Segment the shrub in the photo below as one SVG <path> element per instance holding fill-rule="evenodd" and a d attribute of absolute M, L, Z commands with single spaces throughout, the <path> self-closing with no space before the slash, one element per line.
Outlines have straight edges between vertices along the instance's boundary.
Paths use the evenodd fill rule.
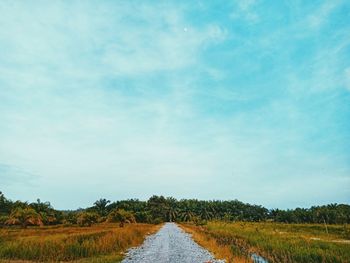
<path fill-rule="evenodd" d="M 108 217 L 107 221 L 110 222 L 119 222 L 121 227 L 123 227 L 125 223 L 134 223 L 136 222 L 134 214 L 130 212 L 126 211 L 122 209 L 116 209 L 109 214 Z"/>
<path fill-rule="evenodd" d="M 82 212 L 78 214 L 77 219 L 77 224 L 80 226 L 90 226 L 95 223 L 97 222 L 99 217 L 97 213 L 93 212 Z"/>
<path fill-rule="evenodd" d="M 77 219 L 78 213 L 70 211 L 68 212 L 63 213 L 63 217 L 62 222 L 64 224 L 77 224 Z"/>

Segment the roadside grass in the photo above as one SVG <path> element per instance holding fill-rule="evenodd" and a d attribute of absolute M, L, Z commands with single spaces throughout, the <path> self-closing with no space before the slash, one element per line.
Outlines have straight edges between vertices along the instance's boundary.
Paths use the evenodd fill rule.
<path fill-rule="evenodd" d="M 216 239 L 212 237 L 201 227 L 196 226 L 188 224 L 180 224 L 180 227 L 186 232 L 192 235 L 193 239 L 199 244 L 203 247 L 207 249 L 218 259 L 225 259 L 227 263 L 235 262 L 236 263 L 247 263 L 252 261 L 241 255 L 235 254 L 232 250 L 231 245 L 226 244 L 222 244 Z"/>
<path fill-rule="evenodd" d="M 6 228 L 0 229 L 0 262 L 8 262 L 8 260 L 20 260 L 50 262 L 67 261 L 71 261 L 83 263 L 118 262 L 123 258 L 123 252 L 130 247 L 137 246 L 143 242 L 145 236 L 158 230 L 159 226 L 147 224 L 129 224 L 122 228 L 115 224 L 101 224 L 90 227 L 80 227 L 74 226 L 66 227 L 62 226 L 56 227 L 35 227 L 26 229 L 14 228 Z"/>
<path fill-rule="evenodd" d="M 287 262 L 318 263 L 322 262 L 343 263 L 350 263 L 350 257 L 349 230 L 347 226 L 339 225 L 332 225 L 328 226 L 313 224 L 292 224 L 270 223 L 258 223 L 238 222 L 234 223 L 216 222 L 210 222 L 206 225 L 201 227 L 190 225 L 185 225 L 193 231 L 214 240 L 218 246 L 229 247 L 233 257 L 248 257 L 251 253 L 255 253 L 269 260 L 269 262 Z"/>

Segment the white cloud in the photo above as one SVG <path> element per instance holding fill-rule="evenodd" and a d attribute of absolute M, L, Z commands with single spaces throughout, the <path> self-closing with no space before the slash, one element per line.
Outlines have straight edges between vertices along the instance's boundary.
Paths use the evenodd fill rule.
<path fill-rule="evenodd" d="M 75 4 L 61 3 L 55 4 L 46 4 L 39 9 L 22 3 L 15 3 L 9 6 L 3 6 L 3 15 L 0 19 L 2 26 L 0 38 L 3 46 L 8 47 L 8 52 L 2 55 L 2 59 L 10 64 L 17 63 L 25 67 L 50 67 L 66 76 L 81 77 L 91 76 L 102 77 L 106 75 L 131 75 L 181 69 L 192 65 L 197 61 L 199 53 L 204 45 L 224 39 L 224 31 L 216 25 L 209 25 L 198 28 L 192 25 L 186 19 L 181 8 L 174 5 L 158 4 L 152 7 L 142 4 L 137 6 L 124 4 L 117 5 L 103 4 L 91 4 L 82 2 Z"/>
<path fill-rule="evenodd" d="M 124 75 L 148 73 L 171 70 L 176 70 L 188 67 L 194 64 L 198 59 L 197 57 L 201 47 L 211 41 L 221 41 L 223 38 L 223 32 L 218 26 L 210 26 L 206 28 L 198 29 L 189 27 L 187 31 L 183 31 L 183 27 L 187 23 L 178 21 L 177 24 L 170 26 L 167 30 L 155 31 L 147 27 L 139 29 L 138 27 L 137 32 L 130 32 L 129 30 L 122 35 L 118 44 L 113 44 L 107 48 L 103 57 L 103 63 L 114 72 L 119 75 Z M 153 15 L 148 16 L 153 18 Z"/>
<path fill-rule="evenodd" d="M 238 1 L 237 2 L 237 3 L 241 10 L 245 11 L 250 9 L 255 5 L 257 1 L 255 0 L 240 0 Z"/>
<path fill-rule="evenodd" d="M 231 19 L 240 19 L 244 20 L 249 23 L 253 24 L 259 22 L 260 18 L 260 17 L 255 10 L 254 10 L 257 4 L 257 0 L 238 0 L 235 5 L 234 10 L 230 15 Z"/>

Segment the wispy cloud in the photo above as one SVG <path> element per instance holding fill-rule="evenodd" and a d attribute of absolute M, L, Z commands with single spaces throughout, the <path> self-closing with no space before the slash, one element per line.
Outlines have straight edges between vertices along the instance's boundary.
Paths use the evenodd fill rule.
<path fill-rule="evenodd" d="M 254 9 L 257 4 L 258 1 L 254 0 L 239 0 L 235 2 L 236 4 L 234 7 L 234 11 L 229 16 L 233 19 L 242 19 L 248 22 L 249 23 L 257 23 L 260 19 L 259 15 L 257 13 Z"/>

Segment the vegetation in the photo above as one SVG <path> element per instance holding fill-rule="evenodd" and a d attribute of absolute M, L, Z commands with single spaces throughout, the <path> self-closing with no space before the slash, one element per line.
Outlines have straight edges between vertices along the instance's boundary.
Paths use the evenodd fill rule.
<path fill-rule="evenodd" d="M 49 262 L 68 261 L 83 259 L 81 262 L 119 262 L 122 258 L 122 254 L 127 248 L 141 244 L 146 234 L 157 230 L 158 226 L 147 224 L 138 224 L 128 225 L 123 228 L 119 228 L 116 224 L 99 224 L 91 227 L 85 227 L 71 226 L 69 227 L 55 226 L 22 229 L 18 228 L 4 228 L 0 229 L 0 259 L 15 260 L 28 260 Z"/>
<path fill-rule="evenodd" d="M 269 221 L 288 223 L 310 223 L 333 224 L 341 224 L 350 223 L 350 205 L 342 204 L 333 204 L 321 206 L 314 206 L 310 208 L 297 208 L 292 210 L 268 209 L 261 206 L 243 203 L 237 200 L 229 201 L 221 201 L 215 200 L 211 201 L 207 201 L 192 199 L 187 199 L 177 200 L 171 197 L 166 198 L 162 196 L 153 196 L 147 201 L 142 201 L 134 199 L 114 202 L 110 204 L 106 207 L 107 211 L 115 209 L 123 209 L 134 213 L 137 222 L 158 222 L 177 221 L 175 222 L 220 220 L 229 221 L 248 221 L 252 222 Z M 90 210 L 96 209 L 93 205 Z"/>
<path fill-rule="evenodd" d="M 107 205 L 112 201 L 105 199 L 100 198 L 102 199 L 97 200 L 94 204 L 95 211 L 101 216 L 106 216 L 108 213 Z"/>
<path fill-rule="evenodd" d="M 108 214 L 108 216 L 107 222 L 115 222 L 113 223 L 119 222 L 119 226 L 124 228 L 124 224 L 127 223 L 135 223 L 136 221 L 134 216 L 133 213 L 126 211 L 122 209 L 117 209 Z"/>
<path fill-rule="evenodd" d="M 291 210 L 268 209 L 261 206 L 243 203 L 237 200 L 229 201 L 205 201 L 193 199 L 177 200 L 171 197 L 153 196 L 146 202 L 134 199 L 112 202 L 106 199 L 99 199 L 89 208 L 70 211 L 55 210 L 49 202 L 41 202 L 40 199 L 33 203 L 9 200 L 0 191 L 0 259 L 10 259 L 42 261 L 62 261 L 79 260 L 76 262 L 118 262 L 122 257 L 120 253 L 130 246 L 135 246 L 141 242 L 145 234 L 156 229 L 155 225 L 139 223 L 149 223 L 156 224 L 168 221 L 180 222 L 186 230 L 192 233 L 197 241 L 217 254 L 219 258 L 233 259 L 237 262 L 249 262 L 250 253 L 256 253 L 266 258 L 271 262 L 350 262 L 349 241 L 350 206 L 345 204 L 333 204 L 308 208 L 298 208 Z"/>
<path fill-rule="evenodd" d="M 205 231 L 203 227 L 192 224 L 186 223 L 187 224 L 182 223 L 180 226 L 185 232 L 189 233 L 196 242 L 210 251 L 216 258 L 220 259 L 224 259 L 228 262 L 243 263 L 251 263 L 251 261 L 245 256 L 235 253 L 230 244 L 225 244 L 221 242 L 217 239 L 211 236 L 207 230 Z"/>
<path fill-rule="evenodd" d="M 350 205 L 344 204 L 332 204 L 321 206 L 314 206 L 310 208 L 298 208 L 291 210 L 270 209 L 257 205 L 253 205 L 244 203 L 237 200 L 227 201 L 218 201 L 220 200 L 207 201 L 192 199 L 185 199 L 177 200 L 171 197 L 153 196 L 147 201 L 141 201 L 136 199 L 132 199 L 113 202 L 106 199 L 100 199 L 95 202 L 93 206 L 82 210 L 70 211 L 60 211 L 53 209 L 49 202 L 41 202 L 39 198 L 36 202 L 32 203 L 17 201 L 14 202 L 8 199 L 0 192 L 0 224 L 4 225 L 6 222 L 15 224 L 19 223 L 19 211 L 15 212 L 18 208 L 24 209 L 28 208 L 27 214 L 30 210 L 32 219 L 34 215 L 33 210 L 38 214 L 36 224 L 40 221 L 45 225 L 70 224 L 78 224 L 84 226 L 90 226 L 96 222 L 117 221 L 112 217 L 118 210 L 130 213 L 132 214 L 132 220 L 126 219 L 124 223 L 130 221 L 134 221 L 144 223 L 158 223 L 171 221 L 180 222 L 185 222 L 194 221 L 200 224 L 212 220 L 219 220 L 232 222 L 237 221 L 244 221 L 253 222 L 268 221 L 288 223 L 312 223 L 329 225 L 330 224 L 350 224 Z M 9 216 L 13 221 L 8 221 Z M 124 221 L 119 219 L 118 223 Z"/>
<path fill-rule="evenodd" d="M 243 222 L 228 223 L 222 222 L 209 222 L 206 226 L 184 225 L 185 230 L 192 233 L 199 243 L 209 244 L 209 247 L 214 253 L 217 252 L 219 257 L 223 257 L 230 260 L 235 259 L 235 262 L 244 262 L 244 257 L 249 257 L 253 253 L 260 255 L 272 262 L 297 262 L 314 263 L 324 262 L 341 263 L 350 262 L 350 251 L 349 246 L 350 230 L 347 226 L 341 225 L 332 225 L 326 230 L 324 225 L 314 224 L 287 224 L 259 222 L 261 223 Z M 229 247 L 231 253 L 226 253 Z"/>
<path fill-rule="evenodd" d="M 80 212 L 77 216 L 77 224 L 80 226 L 93 226 L 91 225 L 97 223 L 98 218 L 98 214 L 93 212 Z"/>
<path fill-rule="evenodd" d="M 39 226 L 43 225 L 42 218 L 40 214 L 36 212 L 33 208 L 27 207 L 26 208 L 16 207 L 17 208 L 13 209 L 9 217 L 5 222 L 5 224 L 12 225 L 20 225 L 24 228 L 25 228 L 29 225 L 39 225 Z"/>

